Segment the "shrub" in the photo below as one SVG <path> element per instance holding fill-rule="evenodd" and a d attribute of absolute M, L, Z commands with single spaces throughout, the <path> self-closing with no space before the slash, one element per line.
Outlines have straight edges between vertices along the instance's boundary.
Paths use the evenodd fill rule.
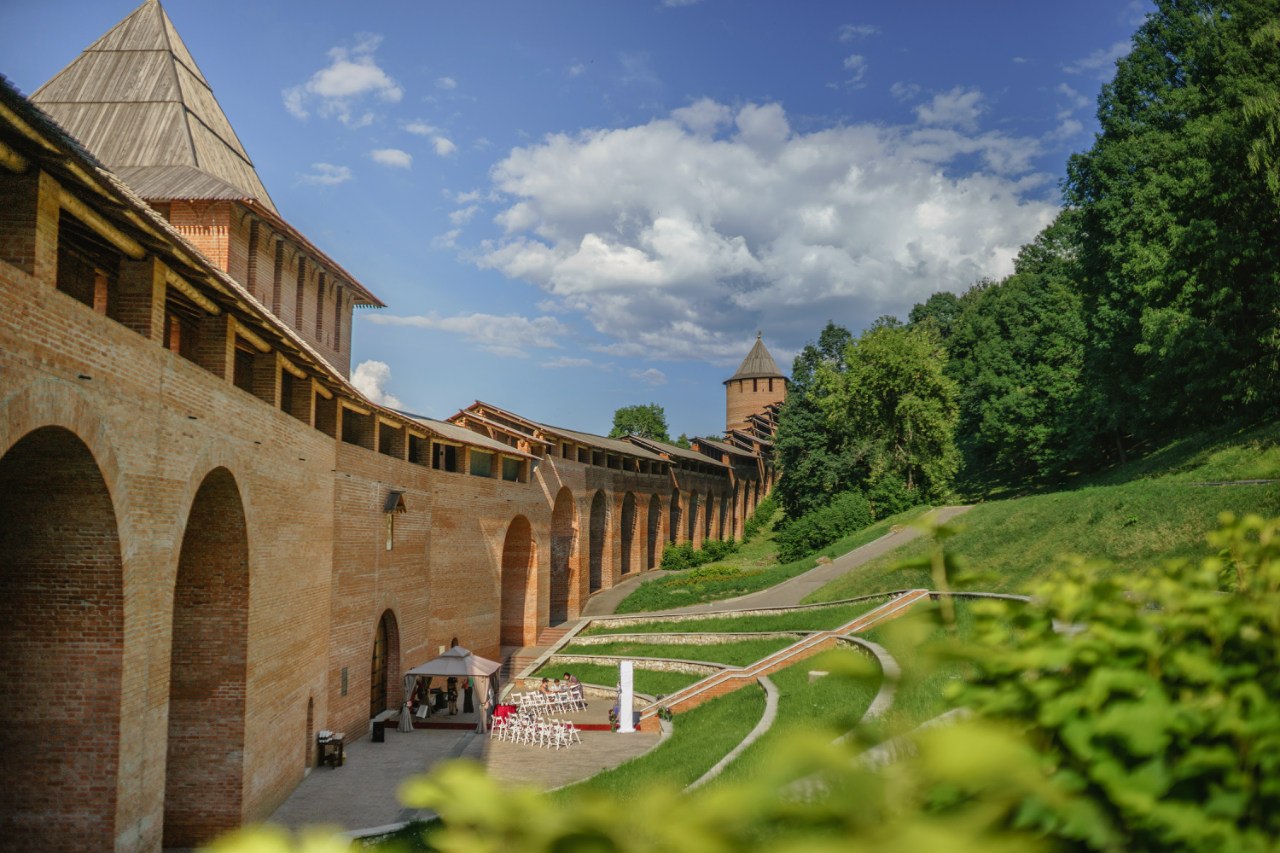
<path fill-rule="evenodd" d="M 1070 813 L 1032 802 L 1024 813 L 1040 829 L 1094 850 L 1227 851 L 1272 850 L 1280 833 L 1280 711 L 1274 699 L 1280 694 L 1280 522 L 1224 517 L 1222 529 L 1209 538 L 1224 556 L 1199 563 L 1172 561 L 1156 572 L 1115 576 L 1102 564 L 1078 561 L 1034 591 L 1031 604 L 1014 610 L 989 606 L 980 611 L 975 675 L 962 697 L 979 712 L 1023 734 L 1038 747 L 1060 793 L 1081 799 Z"/>
<path fill-rule="evenodd" d="M 685 542 L 678 545 L 668 545 L 664 551 L 661 563 L 661 568 L 668 571 L 679 571 L 697 567 L 705 564 L 722 560 L 737 552 L 739 546 L 733 539 L 727 540 L 706 540 L 701 550 L 695 550 L 691 543 Z"/>
<path fill-rule="evenodd" d="M 688 569 L 696 565 L 695 560 L 695 552 L 691 543 L 687 542 L 677 545 L 668 545 L 664 550 L 660 568 L 669 571 L 676 571 Z"/>
<path fill-rule="evenodd" d="M 901 478 L 889 473 L 884 473 L 867 484 L 866 494 L 874 520 L 879 520 L 903 511 L 921 503 L 921 496 L 918 490 L 914 492 L 907 490 L 905 482 Z"/>
<path fill-rule="evenodd" d="M 744 523 L 743 543 L 750 541 L 775 515 L 778 507 L 775 497 L 771 494 L 759 502 L 754 513 Z"/>
<path fill-rule="evenodd" d="M 703 562 L 714 562 L 722 560 L 736 552 L 739 549 L 736 543 L 732 538 L 727 540 L 712 540 L 705 542 L 702 550 Z"/>
<path fill-rule="evenodd" d="M 837 496 L 826 506 L 810 512 L 791 522 L 778 535 L 778 561 L 784 563 L 797 560 L 843 537 L 872 523 L 870 506 L 866 498 L 860 491 L 854 490 Z"/>

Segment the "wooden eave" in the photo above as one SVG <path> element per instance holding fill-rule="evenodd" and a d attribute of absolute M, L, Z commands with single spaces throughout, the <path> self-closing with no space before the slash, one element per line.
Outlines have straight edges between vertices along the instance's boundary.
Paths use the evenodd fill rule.
<path fill-rule="evenodd" d="M 0 75 L 0 139 L 10 151 L 48 173 L 67 191 L 75 190 L 80 201 L 112 227 L 133 240 L 245 328 L 268 343 L 282 355 L 308 367 L 322 383 L 408 427 L 414 422 L 397 411 L 369 402 L 334 366 L 231 276 L 207 260 L 203 254 L 154 209 L 31 102 L 19 94 L 6 79 Z"/>

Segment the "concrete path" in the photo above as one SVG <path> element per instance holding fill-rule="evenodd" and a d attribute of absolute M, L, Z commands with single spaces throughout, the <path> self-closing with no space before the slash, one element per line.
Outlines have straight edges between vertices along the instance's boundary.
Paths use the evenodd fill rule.
<path fill-rule="evenodd" d="M 567 749 L 549 750 L 536 746 L 497 741 L 490 744 L 485 764 L 491 776 L 506 783 L 532 784 L 544 789 L 558 788 L 590 777 L 644 754 L 657 745 L 662 737 L 658 734 L 637 732 L 626 734 L 590 731 L 581 733 L 582 743 Z"/>
<path fill-rule="evenodd" d="M 612 615 L 620 603 L 640 584 L 647 581 L 664 577 L 674 573 L 659 569 L 655 569 L 626 579 L 609 589 L 597 593 L 590 598 L 580 614 L 584 617 Z"/>
<path fill-rule="evenodd" d="M 795 606 L 810 594 L 835 579 L 841 577 L 883 555 L 888 553 L 919 537 L 922 532 L 912 527 L 905 527 L 898 531 L 890 533 L 802 574 L 767 589 L 742 596 L 646 614 L 657 616 L 675 614 L 715 613 L 732 610 Z M 611 615 L 619 604 L 634 588 L 636 582 L 666 575 L 671 572 L 651 572 L 591 598 L 583 616 L 598 616 Z M 940 508 L 936 511 L 941 521 L 947 521 L 969 510 L 971 506 L 950 506 Z M 622 591 L 618 595 L 605 597 L 621 587 Z"/>
<path fill-rule="evenodd" d="M 340 768 L 316 767 L 271 817 L 268 822 L 292 828 L 325 825 L 348 831 L 386 826 L 425 816 L 416 810 L 404 808 L 397 799 L 397 788 L 408 778 L 429 772 L 431 767 L 448 759 L 461 757 L 483 762 L 491 776 L 506 783 L 532 784 L 547 790 L 577 782 L 649 752 L 661 739 L 658 734 L 638 733 L 624 735 L 601 731 L 581 732 L 582 743 L 561 750 L 497 741 L 471 731 L 422 728 L 406 734 L 389 727 L 383 743 L 373 743 L 367 736 L 346 746 L 346 763 Z M 562 716 L 578 724 L 607 724 L 611 699 L 591 698 L 586 710 Z M 637 710 L 646 703 L 636 702 Z"/>
<path fill-rule="evenodd" d="M 349 830 L 386 825 L 413 819 L 418 813 L 402 806 L 396 796 L 398 787 L 406 778 L 426 772 L 433 765 L 450 758 L 465 757 L 481 760 L 488 739 L 471 732 L 452 730 L 418 730 L 410 734 L 388 729 L 385 743 L 375 743 L 366 738 L 347 744 L 345 765 L 338 768 L 320 767 L 313 770 L 269 819 L 270 823 L 292 828 L 323 825 Z"/>

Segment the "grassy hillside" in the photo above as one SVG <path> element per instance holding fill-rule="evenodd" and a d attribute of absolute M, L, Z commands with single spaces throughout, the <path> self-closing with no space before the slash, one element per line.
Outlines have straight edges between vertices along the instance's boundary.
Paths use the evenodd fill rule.
<path fill-rule="evenodd" d="M 962 556 L 967 569 L 987 575 L 979 587 L 993 591 L 1020 591 L 1058 564 L 1060 555 L 1073 554 L 1110 561 L 1117 572 L 1138 571 L 1171 557 L 1200 558 L 1211 554 L 1204 538 L 1222 512 L 1280 515 L 1280 482 L 1255 485 L 1200 485 L 1207 482 L 1280 478 L 1280 427 L 1270 426 L 1246 431 L 1217 433 L 1176 442 L 1142 459 L 1062 491 L 980 504 L 956 521 L 964 530 L 948 542 L 948 550 Z M 923 554 L 930 545 L 918 540 L 814 592 L 807 602 L 831 601 L 872 592 L 931 585 L 927 571 L 895 569 L 901 561 Z"/>
<path fill-rule="evenodd" d="M 778 565 L 774 526 L 776 517 L 764 527 L 759 535 L 726 560 L 666 575 L 643 583 L 620 603 L 615 612 L 619 614 L 662 611 L 700 603 L 736 597 L 771 587 L 816 567 L 818 558 L 824 556 L 834 558 L 874 540 L 923 514 L 928 507 L 916 507 L 877 522 L 799 560 Z"/>

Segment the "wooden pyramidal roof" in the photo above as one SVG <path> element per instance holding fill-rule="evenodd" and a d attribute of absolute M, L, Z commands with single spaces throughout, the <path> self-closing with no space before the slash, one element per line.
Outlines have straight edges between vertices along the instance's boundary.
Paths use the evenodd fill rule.
<path fill-rule="evenodd" d="M 729 379 L 725 381 L 724 385 L 740 379 L 761 378 L 786 378 L 777 366 L 775 361 L 762 342 L 762 333 L 758 333 L 757 340 L 735 374 Z"/>
<path fill-rule="evenodd" d="M 185 199 L 250 200 L 279 216 L 249 157 L 219 105 L 209 85 L 158 0 L 148 0 L 81 53 L 79 57 L 34 93 L 31 99 L 144 198 L 150 200 Z"/>

